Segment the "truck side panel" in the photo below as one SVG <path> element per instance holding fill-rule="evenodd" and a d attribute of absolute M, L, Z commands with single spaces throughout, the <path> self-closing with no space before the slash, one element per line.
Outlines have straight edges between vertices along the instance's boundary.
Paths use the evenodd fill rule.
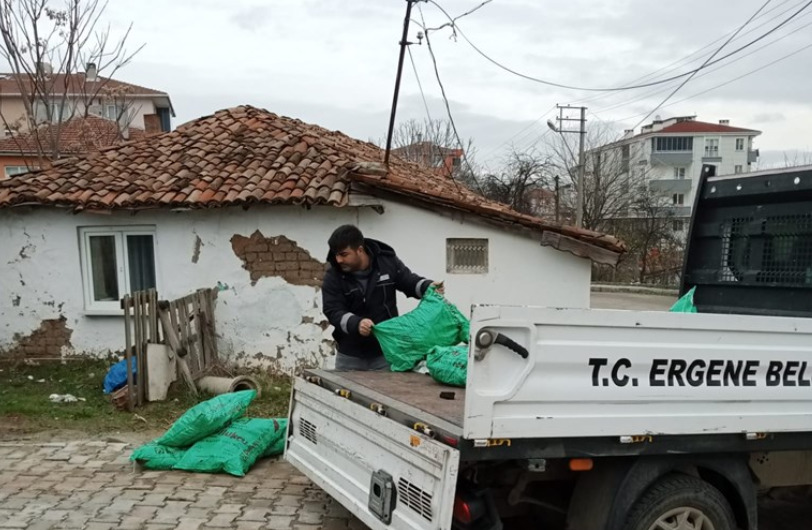
<path fill-rule="evenodd" d="M 372 529 L 417 530 L 450 529 L 459 462 L 458 451 L 348 400 L 304 379 L 296 379 L 292 398 L 290 432 L 285 458 Z M 374 473 L 381 471 L 391 477 L 395 492 L 390 524 L 386 524 L 369 509 L 371 482 Z"/>

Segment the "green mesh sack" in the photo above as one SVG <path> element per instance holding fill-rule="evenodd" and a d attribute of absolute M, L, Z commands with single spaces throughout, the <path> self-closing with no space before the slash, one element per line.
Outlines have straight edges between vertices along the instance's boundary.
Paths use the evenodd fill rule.
<path fill-rule="evenodd" d="M 236 476 L 244 476 L 257 459 L 265 453 L 281 429 L 278 421 L 271 419 L 249 418 L 239 418 L 219 432 L 199 441 L 189 448 L 173 469 L 180 470 L 209 473 L 216 473 L 223 472 Z"/>
<path fill-rule="evenodd" d="M 462 344 L 461 346 L 441 347 L 436 347 L 431 350 L 427 357 L 427 364 L 430 375 L 437 381 L 443 384 L 461 387 L 465 387 L 467 378 L 468 350 L 468 346 Z"/>
<path fill-rule="evenodd" d="M 147 469 L 154 470 L 168 470 L 173 468 L 182 458 L 186 450 L 173 447 L 164 446 L 153 441 L 143 445 L 134 450 L 130 457 L 130 461 L 135 461 Z"/>
<path fill-rule="evenodd" d="M 287 439 L 288 425 L 288 418 L 277 418 L 279 419 L 274 419 L 276 432 L 268 447 L 262 455 L 262 457 L 267 457 L 278 456 L 284 452 L 285 444 Z"/>
<path fill-rule="evenodd" d="M 234 420 L 242 416 L 249 405 L 257 394 L 256 390 L 245 390 L 221 395 L 196 405 L 183 414 L 157 442 L 162 445 L 172 447 L 187 447 L 204 438 L 220 430 Z"/>
<path fill-rule="evenodd" d="M 670 308 L 670 312 L 697 313 L 697 310 L 694 304 L 694 294 L 697 287 L 693 287 L 684 295 Z"/>
<path fill-rule="evenodd" d="M 415 309 L 407 314 L 376 324 L 372 329 L 392 370 L 398 372 L 412 370 L 419 361 L 423 360 L 431 349 L 436 346 L 451 346 L 468 341 L 470 323 L 466 317 L 431 286 Z"/>

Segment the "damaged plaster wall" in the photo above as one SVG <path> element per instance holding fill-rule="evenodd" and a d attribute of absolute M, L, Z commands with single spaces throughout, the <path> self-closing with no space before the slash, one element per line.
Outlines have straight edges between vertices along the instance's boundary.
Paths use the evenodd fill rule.
<path fill-rule="evenodd" d="M 68 342 L 59 347 L 62 355 L 85 354 L 100 356 L 124 350 L 123 319 L 120 315 L 96 316 L 85 312 L 78 236 L 80 227 L 154 227 L 156 236 L 156 268 L 159 296 L 163 299 L 178 298 L 206 286 L 219 288 L 215 314 L 220 358 L 244 365 L 287 371 L 332 363 L 333 347 L 331 331 L 322 314 L 319 283 L 327 253 L 327 240 L 334 227 L 354 222 L 369 236 L 392 245 L 406 264 L 417 273 L 446 282 L 447 297 L 467 313 L 473 303 L 549 305 L 559 307 L 589 307 L 590 262 L 540 245 L 537 240 L 458 214 L 441 215 L 423 209 L 382 200 L 383 215 L 369 208 L 264 206 L 183 211 L 154 210 L 135 213 L 75 214 L 53 208 L 0 210 L 0 263 L 0 355 L 7 354 L 43 326 L 43 321 L 62 321 L 71 332 Z M 446 274 L 446 241 L 450 237 L 489 239 L 489 273 L 479 275 Z M 417 301 L 399 299 L 402 313 L 414 307 Z M 277 263 L 297 263 L 279 268 Z"/>

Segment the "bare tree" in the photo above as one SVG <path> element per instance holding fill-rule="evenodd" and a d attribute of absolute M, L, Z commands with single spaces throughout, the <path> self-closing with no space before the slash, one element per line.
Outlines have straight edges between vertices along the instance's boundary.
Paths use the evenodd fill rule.
<path fill-rule="evenodd" d="M 801 166 L 812 165 L 812 152 L 808 151 L 796 151 L 789 153 L 785 151 L 783 154 L 783 162 L 782 167 L 788 168 Z"/>
<path fill-rule="evenodd" d="M 132 26 L 117 40 L 112 37 L 110 28 L 102 22 L 107 2 L 98 0 L 62 0 L 58 3 L 54 0 L 0 0 L 0 56 L 8 63 L 12 85 L 24 107 L 24 114 L 15 116 L 0 105 L 0 117 L 7 132 L 15 133 L 27 132 L 33 137 L 38 164 L 42 165 L 59 158 L 64 124 L 76 117 L 87 118 L 94 106 L 108 105 L 115 109 L 114 119 L 119 123 L 123 135 L 133 117 L 127 86 L 111 82 L 111 77 L 128 64 L 141 47 L 130 53 L 126 46 Z M 11 96 L 0 93 L 0 103 Z M 20 145 L 21 150 L 31 147 Z"/>
<path fill-rule="evenodd" d="M 448 120 L 430 120 L 420 121 L 411 119 L 399 124 L 396 128 L 393 135 L 393 153 L 400 158 L 427 167 L 435 169 L 440 173 L 450 176 L 474 190 L 478 190 L 477 173 L 475 167 L 476 149 L 472 139 L 468 139 L 460 146 L 453 128 Z"/>
<path fill-rule="evenodd" d="M 543 155 L 535 150 L 531 150 L 523 152 L 512 150 L 506 160 L 503 168 L 500 172 L 483 175 L 480 179 L 480 183 L 483 194 L 488 198 L 503 203 L 520 212 L 543 217 L 556 218 L 554 208 L 548 206 L 549 199 L 555 192 L 550 189 L 554 181 L 555 166 L 548 156 Z"/>

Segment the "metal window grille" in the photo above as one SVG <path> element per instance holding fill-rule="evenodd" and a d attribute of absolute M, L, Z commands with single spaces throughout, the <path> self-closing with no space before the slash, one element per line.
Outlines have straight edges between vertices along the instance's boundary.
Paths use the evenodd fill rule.
<path fill-rule="evenodd" d="M 447 240 L 447 273 L 474 274 L 484 274 L 488 272 L 488 239 L 461 239 L 451 238 Z"/>
<path fill-rule="evenodd" d="M 751 217 L 730 219 L 722 226 L 722 266 L 719 280 L 723 282 L 740 282 L 744 284 L 775 284 L 789 286 L 812 286 L 812 214 L 795 214 L 797 215 L 773 216 L 756 219 Z"/>

